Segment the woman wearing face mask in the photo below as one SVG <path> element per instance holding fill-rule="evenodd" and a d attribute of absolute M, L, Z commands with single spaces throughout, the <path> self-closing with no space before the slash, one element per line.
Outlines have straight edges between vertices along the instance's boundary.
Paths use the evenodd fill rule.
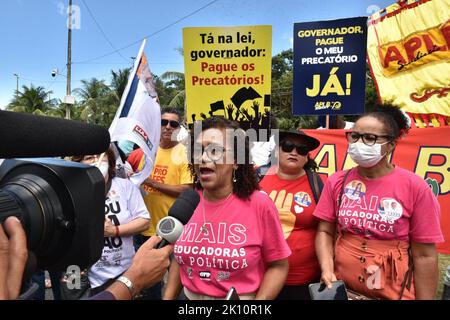
<path fill-rule="evenodd" d="M 223 118 L 212 117 L 204 121 L 197 123 L 192 133 L 191 166 L 201 200 L 189 222 L 185 225 L 184 230 L 174 247 L 174 258 L 170 268 L 168 282 L 163 299 L 176 299 L 183 285 L 186 298 L 194 300 L 224 299 L 230 289 L 234 287 L 241 299 L 274 299 L 281 289 L 287 276 L 289 249 L 284 239 L 276 208 L 268 196 L 259 191 L 255 173 L 249 158 L 249 147 L 244 132 L 233 123 Z"/>
<path fill-rule="evenodd" d="M 278 161 L 278 166 L 271 167 L 260 183 L 262 190 L 268 194 L 277 207 L 285 238 L 293 254 L 288 258 L 289 266 L 289 273 L 285 284 L 277 299 L 284 300 L 310 300 L 308 285 L 319 280 L 320 276 L 320 268 L 316 256 L 314 242 L 318 221 L 313 215 L 317 200 L 323 185 L 321 179 L 315 172 L 317 165 L 307 154 L 321 145 L 318 140 L 300 131 L 280 131 L 279 136 L 279 144 L 275 154 Z"/>
<path fill-rule="evenodd" d="M 362 115 L 356 122 L 352 130 L 346 134 L 349 143 L 348 152 L 358 167 L 345 171 L 337 172 L 327 180 L 320 201 L 313 214 L 320 219 L 316 240 L 316 250 L 322 273 L 321 278 L 330 288 L 332 280 L 343 279 L 347 287 L 370 298 L 379 299 L 434 299 L 438 278 L 437 254 L 435 244 L 443 241 L 440 225 L 440 209 L 438 201 L 425 181 L 420 177 L 389 162 L 388 157 L 393 152 L 398 140 L 408 130 L 407 119 L 400 110 L 392 106 L 384 106 L 375 111 Z"/>
<path fill-rule="evenodd" d="M 115 176 L 115 168 L 116 160 L 112 148 L 110 148 L 102 155 L 90 155 L 78 157 L 72 157 L 74 161 L 97 166 L 105 179 L 106 188 L 104 236 L 104 247 L 101 258 L 89 269 L 88 274 L 91 287 L 91 295 L 94 295 L 104 290 L 118 277 L 131 266 L 132 259 L 135 253 L 133 242 L 133 236 L 149 228 L 150 216 L 138 188 L 129 181 Z"/>

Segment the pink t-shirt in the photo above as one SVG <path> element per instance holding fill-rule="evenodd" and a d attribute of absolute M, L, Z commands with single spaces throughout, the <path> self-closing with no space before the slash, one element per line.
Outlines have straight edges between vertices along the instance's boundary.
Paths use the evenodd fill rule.
<path fill-rule="evenodd" d="M 267 195 L 256 190 L 247 201 L 240 199 L 234 195 L 229 198 L 214 203 L 206 201 L 200 193 L 201 200 L 194 213 L 174 247 L 174 255 L 180 266 L 181 283 L 189 290 L 195 293 L 217 297 L 225 297 L 231 286 L 235 287 L 238 294 L 244 294 L 257 292 L 266 270 L 267 263 L 287 258 L 291 252 L 284 238 L 276 207 Z M 206 219 L 207 234 L 201 230 Z M 205 220 L 203 216 L 203 204 L 205 208 Z"/>
<path fill-rule="evenodd" d="M 440 226 L 440 207 L 438 201 L 425 181 L 414 173 L 396 166 L 392 172 L 378 179 L 367 179 L 361 176 L 356 169 L 352 169 L 347 177 L 339 211 L 339 226 L 340 230 L 365 237 L 369 239 L 411 241 L 422 243 L 438 243 L 444 241 Z M 336 216 L 338 201 L 346 171 L 340 171 L 331 176 L 327 181 L 318 204 L 314 212 L 315 216 L 323 220 L 331 222 L 336 221 Z"/>

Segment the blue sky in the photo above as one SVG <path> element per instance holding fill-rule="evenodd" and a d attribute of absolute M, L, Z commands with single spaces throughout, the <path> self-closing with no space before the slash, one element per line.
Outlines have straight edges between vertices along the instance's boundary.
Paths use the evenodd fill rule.
<path fill-rule="evenodd" d="M 79 28 L 73 30 L 72 59 L 72 89 L 79 87 L 81 79 L 97 78 L 109 81 L 111 69 L 117 70 L 131 65 L 131 57 L 136 56 L 142 38 L 149 35 L 146 51 L 152 72 L 158 75 L 166 71 L 184 71 L 183 58 L 175 49 L 182 46 L 182 28 L 187 27 L 257 25 L 268 24 L 273 26 L 273 55 L 292 47 L 293 23 L 300 22 L 326 20 L 369 15 L 377 8 L 384 8 L 395 0 L 203 0 L 73 0 L 73 4 L 79 7 Z M 67 79 L 63 76 L 52 78 L 51 69 L 58 68 L 61 74 L 66 74 L 67 42 L 66 11 L 69 0 L 1 0 L 0 8 L 0 109 L 9 103 L 13 96 L 16 85 L 16 78 L 13 74 L 19 74 L 19 86 L 33 84 L 53 91 L 51 98 L 64 98 Z M 129 45 L 135 42 L 139 42 L 121 51 L 96 60 L 92 59 Z"/>

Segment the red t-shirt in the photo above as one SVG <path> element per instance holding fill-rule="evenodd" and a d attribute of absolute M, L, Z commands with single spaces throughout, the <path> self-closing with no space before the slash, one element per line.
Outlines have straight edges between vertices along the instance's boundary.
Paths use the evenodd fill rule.
<path fill-rule="evenodd" d="M 277 207 L 285 238 L 292 252 L 288 259 L 289 263 L 289 271 L 286 285 L 301 285 L 306 284 L 318 279 L 320 275 L 320 268 L 315 251 L 315 238 L 317 225 L 319 220 L 312 215 L 316 206 L 311 188 L 306 175 L 294 180 L 284 180 L 275 174 L 264 176 L 260 183 L 261 189 L 268 194 Z"/>

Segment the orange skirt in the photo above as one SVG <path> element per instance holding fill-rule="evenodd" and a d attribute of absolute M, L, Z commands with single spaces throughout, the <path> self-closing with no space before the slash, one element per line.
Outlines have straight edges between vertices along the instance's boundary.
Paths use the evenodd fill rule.
<path fill-rule="evenodd" d="M 352 234 L 344 233 L 343 235 L 339 235 L 335 247 L 335 273 L 337 278 L 343 280 L 348 288 L 373 299 L 384 299 L 395 300 L 399 299 L 403 282 L 407 274 L 408 269 L 409 255 L 408 256 L 409 243 L 404 241 L 380 240 L 370 240 Z M 414 285 L 412 282 L 410 288 L 405 288 L 403 293 L 402 300 L 415 300 Z"/>

